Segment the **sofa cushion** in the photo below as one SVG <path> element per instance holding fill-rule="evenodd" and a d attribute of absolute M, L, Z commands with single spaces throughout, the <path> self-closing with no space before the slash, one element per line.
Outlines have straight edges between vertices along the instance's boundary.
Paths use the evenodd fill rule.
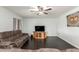
<path fill-rule="evenodd" d="M 21 30 L 17 30 L 15 31 L 10 31 L 0 32 L 0 39 L 7 38 L 14 35 L 21 34 L 22 33 Z"/>
<path fill-rule="evenodd" d="M 10 32 L 12 31 L 8 31 L 6 32 L 1 32 L 0 35 L 0 39 L 3 39 L 8 37 L 12 34 Z"/>
<path fill-rule="evenodd" d="M 9 38 L 5 38 L 0 40 L 2 41 L 0 42 L 5 42 L 9 41 Z"/>

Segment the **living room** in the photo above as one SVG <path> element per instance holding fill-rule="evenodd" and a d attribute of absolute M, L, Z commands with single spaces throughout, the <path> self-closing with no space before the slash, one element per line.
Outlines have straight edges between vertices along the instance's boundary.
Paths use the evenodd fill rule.
<path fill-rule="evenodd" d="M 50 52 L 55 51 L 62 51 L 66 50 L 67 51 L 71 51 L 71 50 L 75 51 L 79 51 L 77 48 L 79 48 L 78 32 L 79 29 L 78 26 L 76 26 L 69 24 L 72 26 L 68 26 L 67 20 L 67 16 L 71 15 L 72 14 L 76 14 L 78 12 L 79 8 L 79 7 L 69 6 L 51 6 L 47 7 L 47 11 L 42 10 L 40 11 L 45 13 L 40 15 L 38 11 L 28 11 L 33 7 L 31 6 L 2 6 L 4 7 L 0 7 L 0 20 L 1 18 L 0 23 L 0 40 L 2 43 L 2 44 L 0 43 L 2 48 L 1 47 L 1 51 L 28 51 L 28 50 L 31 51 L 52 51 Z M 36 26 L 44 26 L 44 31 L 42 32 L 45 32 L 46 37 L 45 39 L 47 40 L 44 45 L 46 46 L 40 48 L 42 50 L 34 49 L 36 50 L 31 50 L 32 46 L 34 48 L 33 44 L 27 44 L 28 42 L 30 43 L 34 43 L 36 48 L 39 48 L 40 46 L 41 45 L 44 43 L 40 42 L 40 39 L 38 39 L 39 41 L 38 47 L 36 42 L 35 44 L 33 40 L 35 39 L 32 39 L 32 42 L 30 37 L 32 36 L 34 38 L 35 38 L 34 35 L 35 30 L 36 32 L 35 27 Z M 8 46 L 6 47 L 7 44 L 6 44 L 2 42 L 10 40 L 11 39 L 12 42 L 10 44 L 10 41 L 8 42 Z M 9 37 L 8 40 L 4 38 L 7 38 L 7 34 L 8 36 L 9 34 L 10 39 Z M 39 7 L 41 8 L 42 6 L 36 6 L 39 10 Z M 28 45 L 30 49 L 27 50 L 27 47 L 26 46 Z M 22 47 L 24 48 L 25 47 L 25 49 L 22 49 L 21 50 L 20 46 Z M 20 37 L 18 40 L 15 40 L 18 37 L 19 37 Z M 16 45 L 19 47 L 15 48 L 12 47 L 16 47 Z M 5 44 L 4 48 L 2 45 L 3 43 L 3 45 Z M 12 49 L 12 48 L 15 50 L 9 50 Z M 25 43 L 25 46 L 23 47 L 23 46 Z M 14 36 L 13 37 L 10 37 L 11 36 Z M 22 31 L 17 31 L 20 30 Z M 15 37 L 16 36 L 18 36 L 16 37 L 15 39 Z M 16 34 L 18 35 L 14 35 Z M 21 38 L 20 36 L 22 36 Z M 43 38 L 42 40 L 44 40 Z M 59 47 L 60 49 L 58 49 Z M 61 50 L 63 49 L 65 50 Z M 51 8 L 53 9 L 50 9 Z M 7 32 L 9 33 L 6 33 Z M 2 40 L 3 39 L 5 40 Z M 48 50 L 45 50 L 46 49 Z"/>

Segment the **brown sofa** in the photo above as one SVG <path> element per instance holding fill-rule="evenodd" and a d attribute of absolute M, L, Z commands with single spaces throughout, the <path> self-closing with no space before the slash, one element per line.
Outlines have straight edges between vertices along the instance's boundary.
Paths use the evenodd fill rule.
<path fill-rule="evenodd" d="M 0 32 L 0 46 L 3 46 L 1 45 L 6 46 L 10 48 L 11 47 L 21 48 L 25 42 L 29 40 L 29 35 L 26 33 L 22 33 L 21 30 L 15 30 L 17 31 L 12 31 Z"/>

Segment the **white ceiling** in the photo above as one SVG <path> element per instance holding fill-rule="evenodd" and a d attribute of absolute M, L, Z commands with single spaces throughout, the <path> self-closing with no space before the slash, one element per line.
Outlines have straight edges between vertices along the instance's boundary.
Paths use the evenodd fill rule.
<path fill-rule="evenodd" d="M 34 13 L 29 11 L 29 9 L 32 9 L 32 6 L 6 6 L 6 8 L 7 8 L 13 12 L 14 12 L 19 15 L 23 17 L 39 17 L 39 15 L 37 15 Z M 51 11 L 50 11 L 48 15 L 41 15 L 41 17 L 48 17 L 46 16 L 50 17 L 49 16 L 55 17 L 59 16 L 64 13 L 70 10 L 75 8 L 75 6 L 50 6 L 54 9 Z"/>

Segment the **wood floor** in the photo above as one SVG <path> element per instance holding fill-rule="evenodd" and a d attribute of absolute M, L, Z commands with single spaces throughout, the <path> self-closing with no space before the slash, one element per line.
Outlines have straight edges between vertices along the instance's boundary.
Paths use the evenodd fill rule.
<path fill-rule="evenodd" d="M 33 49 L 46 48 L 52 48 L 63 49 L 72 48 L 76 48 L 63 40 L 57 37 L 49 37 L 44 41 L 40 40 L 36 41 L 33 39 L 31 39 L 23 45 L 22 49 Z"/>

